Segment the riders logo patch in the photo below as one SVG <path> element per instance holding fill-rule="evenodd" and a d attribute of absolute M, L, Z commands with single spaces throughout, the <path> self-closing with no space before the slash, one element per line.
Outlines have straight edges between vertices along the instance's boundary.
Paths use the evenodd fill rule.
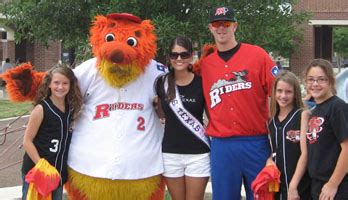
<path fill-rule="evenodd" d="M 324 122 L 325 121 L 324 118 L 315 116 L 312 116 L 308 124 L 309 127 L 307 135 L 307 139 L 308 139 L 310 144 L 316 143 L 319 137 L 319 133 L 323 130 L 322 125 Z"/>

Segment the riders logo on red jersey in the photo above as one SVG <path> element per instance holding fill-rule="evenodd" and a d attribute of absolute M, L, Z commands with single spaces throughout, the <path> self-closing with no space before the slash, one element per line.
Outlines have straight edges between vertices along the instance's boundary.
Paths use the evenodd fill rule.
<path fill-rule="evenodd" d="M 323 129 L 321 125 L 323 124 L 325 120 L 322 117 L 312 116 L 308 123 L 309 130 L 308 128 L 307 139 L 308 139 L 310 144 L 316 143 L 318 138 L 319 138 L 319 134 L 322 130 Z"/>
<path fill-rule="evenodd" d="M 287 139 L 295 143 L 299 142 L 300 140 L 300 130 L 289 130 L 286 134 L 286 139 Z"/>
<path fill-rule="evenodd" d="M 248 76 L 248 71 L 246 70 L 241 70 L 243 71 L 233 72 L 230 73 L 232 77 L 227 80 L 223 79 L 222 80 L 220 79 L 215 83 L 212 86 L 209 93 L 211 101 L 210 109 L 214 107 L 222 101 L 221 96 L 221 95 L 230 93 L 235 91 L 242 90 L 250 89 L 252 87 L 252 83 L 248 80 L 247 74 Z"/>

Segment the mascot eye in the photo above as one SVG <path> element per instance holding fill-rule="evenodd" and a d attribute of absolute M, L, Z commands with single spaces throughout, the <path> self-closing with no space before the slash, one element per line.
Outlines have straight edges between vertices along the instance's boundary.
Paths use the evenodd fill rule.
<path fill-rule="evenodd" d="M 129 37 L 127 41 L 127 44 L 130 46 L 135 47 L 137 44 L 137 40 L 133 37 Z"/>
<path fill-rule="evenodd" d="M 105 41 L 108 42 L 113 41 L 115 38 L 114 34 L 109 33 L 109 35 L 108 33 L 105 37 Z"/>

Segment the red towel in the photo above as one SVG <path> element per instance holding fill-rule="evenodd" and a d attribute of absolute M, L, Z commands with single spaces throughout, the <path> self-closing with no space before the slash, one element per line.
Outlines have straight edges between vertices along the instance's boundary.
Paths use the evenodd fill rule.
<path fill-rule="evenodd" d="M 257 176 L 256 178 L 252 183 L 252 189 L 254 192 L 254 196 L 255 200 L 273 200 L 274 198 L 274 193 L 279 191 L 280 177 L 280 172 L 276 166 L 274 165 L 266 165 Z"/>
<path fill-rule="evenodd" d="M 37 164 L 28 172 L 25 178 L 26 182 L 30 183 L 29 184 L 29 187 L 27 197 L 28 200 L 46 200 L 51 199 L 51 192 L 53 191 L 59 186 L 60 178 L 59 172 L 56 169 L 56 168 L 49 164 L 45 159 L 41 158 Z"/>

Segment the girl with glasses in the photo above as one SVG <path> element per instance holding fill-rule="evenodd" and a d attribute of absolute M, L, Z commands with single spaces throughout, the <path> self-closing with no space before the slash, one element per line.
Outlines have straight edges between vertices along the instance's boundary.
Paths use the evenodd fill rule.
<path fill-rule="evenodd" d="M 204 135 L 203 118 L 203 113 L 205 104 L 203 95 L 201 78 L 192 72 L 193 49 L 191 40 L 183 36 L 178 36 L 171 42 L 169 50 L 170 72 L 159 78 L 155 84 L 156 91 L 159 98 L 159 104 L 163 111 L 165 120 L 165 127 L 162 148 L 164 164 L 164 177 L 170 194 L 173 200 L 177 200 L 184 199 L 188 200 L 193 199 L 204 199 L 205 190 L 210 174 L 210 151 L 208 138 Z"/>
<path fill-rule="evenodd" d="M 336 96 L 335 81 L 332 64 L 328 61 L 323 59 L 314 59 L 309 65 L 305 71 L 306 79 L 306 85 L 310 94 L 314 98 L 316 105 L 311 112 L 311 116 L 308 123 L 307 139 L 308 155 L 308 167 L 309 173 L 312 179 L 312 186 L 311 193 L 314 200 L 318 199 L 322 200 L 327 199 L 348 199 L 348 123 L 348 105 L 341 99 Z"/>

